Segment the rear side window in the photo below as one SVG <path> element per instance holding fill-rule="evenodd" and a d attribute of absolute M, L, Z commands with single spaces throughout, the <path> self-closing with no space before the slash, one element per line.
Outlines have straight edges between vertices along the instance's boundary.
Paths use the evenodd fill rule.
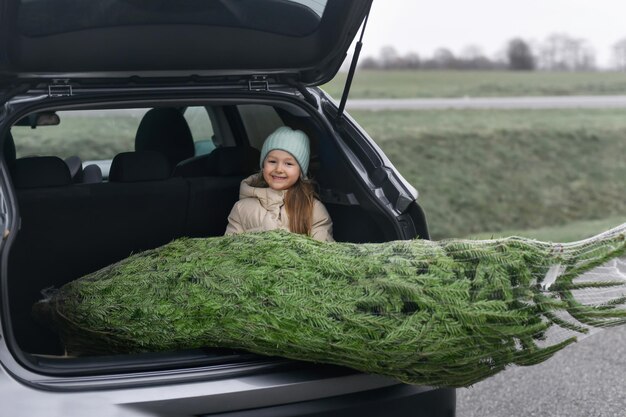
<path fill-rule="evenodd" d="M 264 141 L 269 134 L 284 124 L 275 110 L 273 106 L 263 105 L 248 104 L 237 106 L 243 124 L 249 141 L 250 145 L 261 150 Z"/>
<path fill-rule="evenodd" d="M 214 150 L 216 146 L 214 142 L 215 134 L 211 119 L 209 115 L 209 109 L 204 107 L 188 107 L 183 113 L 193 137 L 196 156 L 207 154 Z"/>

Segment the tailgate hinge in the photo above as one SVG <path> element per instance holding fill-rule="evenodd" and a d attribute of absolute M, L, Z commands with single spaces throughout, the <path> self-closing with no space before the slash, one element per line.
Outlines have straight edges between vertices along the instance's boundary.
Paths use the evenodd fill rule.
<path fill-rule="evenodd" d="M 267 79 L 267 75 L 253 75 L 249 81 L 248 83 L 249 91 L 269 91 L 269 84 Z"/>
<path fill-rule="evenodd" d="M 48 97 L 68 97 L 73 95 L 72 85 L 70 84 L 68 79 L 61 79 L 59 80 L 53 80 L 52 84 L 48 84 Z"/>

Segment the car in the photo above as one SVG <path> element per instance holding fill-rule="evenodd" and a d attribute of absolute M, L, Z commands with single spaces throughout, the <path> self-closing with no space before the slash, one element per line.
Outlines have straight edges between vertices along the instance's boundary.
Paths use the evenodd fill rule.
<path fill-rule="evenodd" d="M 386 377 L 366 374 L 348 368 L 253 354 L 248 352 L 213 348 L 127 354 L 67 355 L 55 331 L 31 318 L 31 306 L 52 289 L 146 249 L 154 248 L 180 237 L 222 236 L 242 179 L 259 169 L 259 150 L 266 135 L 283 124 L 305 131 L 311 139 L 311 171 L 321 198 L 333 220 L 336 241 L 379 242 L 429 236 L 425 215 L 417 201 L 417 192 L 399 173 L 363 129 L 344 110 L 345 96 L 340 104 L 318 87 L 335 76 L 370 9 L 371 0 L 226 0 L 212 1 L 106 0 L 91 2 L 72 0 L 0 0 L 0 164 L 1 276 L 0 395 L 4 416 L 50 415 L 261 416 L 454 416 L 455 389 L 409 385 Z"/>

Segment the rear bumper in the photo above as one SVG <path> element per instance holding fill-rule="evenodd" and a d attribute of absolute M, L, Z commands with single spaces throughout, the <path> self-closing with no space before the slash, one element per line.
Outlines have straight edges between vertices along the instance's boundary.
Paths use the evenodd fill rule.
<path fill-rule="evenodd" d="M 456 390 L 447 388 L 423 391 L 423 387 L 415 387 L 407 385 L 396 385 L 389 387 L 359 393 L 277 406 L 225 413 L 211 414 L 205 414 L 204 417 L 353 417 L 378 417 L 382 416 L 395 417 L 454 417 L 456 408 Z"/>

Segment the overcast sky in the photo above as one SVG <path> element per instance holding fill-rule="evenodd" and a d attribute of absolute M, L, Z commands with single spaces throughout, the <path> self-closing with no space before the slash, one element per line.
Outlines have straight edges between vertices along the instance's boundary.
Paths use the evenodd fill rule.
<path fill-rule="evenodd" d="M 588 40 L 595 49 L 598 65 L 605 66 L 610 63 L 612 45 L 618 40 L 626 37 L 626 0 L 469 0 L 374 0 L 371 13 L 365 35 L 362 56 L 377 56 L 383 46 L 392 45 L 402 55 L 412 51 L 423 57 L 431 57 L 434 50 L 440 47 L 447 47 L 455 54 L 459 54 L 468 45 L 480 46 L 485 55 L 491 58 L 499 51 L 503 50 L 507 41 L 514 37 L 521 37 L 530 42 L 542 42 L 551 33 L 565 33 L 571 36 Z"/>

